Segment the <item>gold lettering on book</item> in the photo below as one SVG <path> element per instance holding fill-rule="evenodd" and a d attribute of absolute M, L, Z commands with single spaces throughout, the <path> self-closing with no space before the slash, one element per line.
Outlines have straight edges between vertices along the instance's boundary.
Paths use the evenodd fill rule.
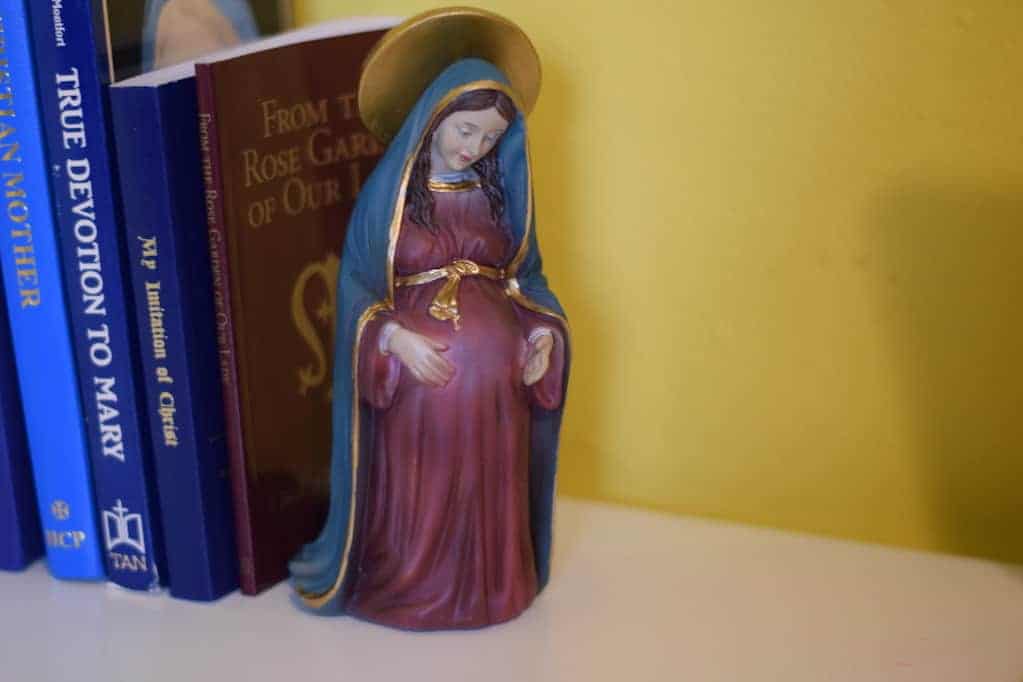
<path fill-rule="evenodd" d="M 10 232 L 15 260 L 15 272 L 21 308 L 37 307 L 41 304 L 38 273 L 34 248 L 32 229 L 29 219 L 29 211 L 27 201 L 27 194 L 23 186 L 24 175 L 21 171 L 14 173 L 4 173 L 5 197 L 7 204 L 7 217 L 12 225 Z"/>
<path fill-rule="evenodd" d="M 14 107 L 14 93 L 11 84 L 12 79 L 9 60 L 6 54 L 6 36 L 2 17 L 0 17 L 0 55 L 0 119 L 13 119 L 17 116 Z M 15 137 L 17 129 L 5 120 L 0 120 L 0 157 L 3 161 L 21 163 L 19 140 Z"/>
<path fill-rule="evenodd" d="M 280 106 L 277 99 L 271 99 L 260 102 L 263 119 L 264 138 L 306 129 L 325 124 L 328 120 L 328 99 L 321 99 L 316 101 L 310 100 L 287 106 Z"/>
<path fill-rule="evenodd" d="M 277 201 L 275 197 L 268 197 L 261 200 L 251 203 L 248 209 L 247 214 L 248 224 L 252 227 L 258 227 L 272 222 L 277 208 Z"/>
<path fill-rule="evenodd" d="M 320 128 L 309 135 L 306 146 L 306 156 L 312 165 L 318 167 L 380 155 L 383 151 L 383 147 L 375 138 L 363 131 L 358 131 L 335 137 L 329 128 Z"/>
<path fill-rule="evenodd" d="M 357 92 L 348 92 L 337 97 L 337 102 L 339 106 L 344 120 L 351 120 L 358 116 L 357 101 Z"/>
<path fill-rule="evenodd" d="M 249 227 L 258 228 L 272 224 L 281 214 L 292 217 L 330 207 L 355 198 L 361 186 L 362 176 L 359 160 L 379 156 L 383 151 L 382 144 L 362 129 L 339 134 L 335 129 L 335 121 L 348 121 L 357 118 L 357 93 L 345 92 L 332 99 L 309 100 L 292 103 L 271 99 L 258 101 L 258 108 L 263 139 L 282 138 L 277 149 L 247 148 L 242 150 L 239 157 L 241 174 L 245 188 L 269 187 L 267 194 L 249 201 L 245 214 Z M 200 145 L 208 123 L 200 120 Z M 314 179 L 307 176 L 309 169 L 322 169 Z M 324 171 L 333 173 L 325 176 Z"/>
<path fill-rule="evenodd" d="M 156 237 L 138 236 L 141 248 L 141 257 L 139 260 L 140 265 L 149 270 L 157 270 L 157 258 L 158 254 Z"/>
<path fill-rule="evenodd" d="M 179 443 L 178 434 L 178 427 L 176 423 L 176 404 L 174 396 L 170 391 L 162 391 L 158 397 L 158 413 L 161 420 L 164 443 L 167 447 L 177 447 Z"/>
<path fill-rule="evenodd" d="M 161 294 L 161 282 L 145 280 L 144 285 L 149 323 L 152 357 L 157 360 L 167 359 L 166 338 L 166 333 L 164 322 L 165 309 L 162 305 Z"/>
<path fill-rule="evenodd" d="M 296 216 L 308 210 L 318 210 L 339 203 L 342 198 L 339 179 L 335 178 L 330 178 L 323 180 L 306 181 L 302 178 L 292 177 L 283 186 L 283 206 L 285 213 L 291 216 Z"/>
<path fill-rule="evenodd" d="M 273 153 L 260 154 L 254 149 L 246 149 L 242 151 L 242 156 L 244 167 L 245 187 L 260 185 L 273 180 L 287 178 L 301 171 L 301 149 L 296 146 Z"/>
<path fill-rule="evenodd" d="M 15 276 L 21 308 L 36 307 L 41 305 L 38 273 L 26 191 L 23 186 L 24 174 L 19 168 L 12 172 L 5 169 L 3 176 L 7 219 L 11 222 L 10 233 L 15 260 Z M 6 54 L 6 39 L 3 22 L 0 17 L 0 90 L 0 161 L 20 166 L 22 162 L 20 141 L 17 137 L 17 118 L 9 59 Z"/>
<path fill-rule="evenodd" d="M 143 280 L 149 324 L 150 340 L 150 355 L 154 361 L 164 360 L 168 359 L 167 336 L 164 317 L 168 312 L 162 304 L 162 282 L 158 280 Z M 157 383 L 165 386 L 158 398 L 157 413 L 160 418 L 163 442 L 166 447 L 177 447 L 179 443 L 178 434 L 178 427 L 175 420 L 176 410 L 174 396 L 170 388 L 175 382 L 167 365 L 157 364 L 152 370 Z M 139 263 L 148 270 L 158 271 L 159 246 L 157 236 L 138 236 L 138 245 L 141 250 Z M 125 556 L 121 559 L 117 559 L 111 554 L 112 562 L 122 561 L 124 570 L 145 570 L 144 562 L 141 569 L 131 567 L 127 562 L 140 560 L 144 561 L 144 557 Z"/>
<path fill-rule="evenodd" d="M 5 123 L 0 122 L 0 153 L 0 159 L 6 162 L 21 162 L 20 151 L 20 143 L 16 138 L 9 140 L 7 138 L 13 136 L 16 132 L 16 128 Z M 0 92 L 0 98 L 4 104 L 9 105 L 12 98 L 12 93 L 8 90 L 7 92 Z M 0 109 L 0 117 L 7 116 L 14 116 L 13 110 L 7 109 Z"/>

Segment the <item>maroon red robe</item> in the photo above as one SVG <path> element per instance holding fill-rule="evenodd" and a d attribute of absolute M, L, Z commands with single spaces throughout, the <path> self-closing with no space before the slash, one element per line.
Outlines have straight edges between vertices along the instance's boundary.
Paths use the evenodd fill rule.
<path fill-rule="evenodd" d="M 356 534 L 360 539 L 348 609 L 355 615 L 390 626 L 413 629 L 473 628 L 510 620 L 526 609 L 538 592 L 529 518 L 528 478 L 530 410 L 534 404 L 550 410 L 561 404 L 565 338 L 556 321 L 519 307 L 504 292 L 504 282 L 468 275 L 459 284 L 460 329 L 430 316 L 427 309 L 445 280 L 395 289 L 395 312 L 377 317 L 362 335 L 358 376 L 361 397 L 373 407 L 372 454 L 368 471 L 367 497 Z M 504 226 L 493 219 L 487 198 L 479 188 L 460 191 L 433 192 L 435 233 L 405 218 L 396 249 L 395 268 L 399 276 L 420 273 L 464 258 L 495 269 L 508 265 L 516 248 Z M 421 384 L 392 356 L 379 352 L 378 334 L 388 319 L 449 346 L 441 354 L 456 367 L 453 379 L 441 389 Z M 522 378 L 529 334 L 539 327 L 551 328 L 555 342 L 547 372 L 538 383 L 526 388 Z"/>

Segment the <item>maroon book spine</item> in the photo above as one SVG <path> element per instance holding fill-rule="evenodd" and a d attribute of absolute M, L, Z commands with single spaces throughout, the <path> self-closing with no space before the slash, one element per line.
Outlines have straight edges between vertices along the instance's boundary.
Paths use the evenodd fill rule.
<path fill-rule="evenodd" d="M 256 594 L 258 590 L 255 572 L 253 533 L 250 521 L 250 504 L 242 426 L 241 400 L 238 376 L 237 349 L 232 312 L 229 255 L 229 240 L 225 227 L 224 191 L 212 69 L 207 64 L 196 64 L 196 76 L 202 169 L 205 188 L 205 202 L 219 353 L 219 363 L 234 509 L 240 588 L 243 593 Z"/>

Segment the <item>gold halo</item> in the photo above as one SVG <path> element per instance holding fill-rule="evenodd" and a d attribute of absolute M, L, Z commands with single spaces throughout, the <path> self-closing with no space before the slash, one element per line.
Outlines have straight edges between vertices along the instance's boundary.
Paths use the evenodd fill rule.
<path fill-rule="evenodd" d="M 526 115 L 531 112 L 539 93 L 541 76 L 539 57 L 528 37 L 516 24 L 492 12 L 470 7 L 448 7 L 421 13 L 396 26 L 385 34 L 365 59 L 359 83 L 358 100 L 360 115 L 367 128 L 381 141 L 388 142 L 397 132 L 405 118 L 427 86 L 449 65 L 463 58 L 476 57 L 493 63 L 506 75 Z"/>

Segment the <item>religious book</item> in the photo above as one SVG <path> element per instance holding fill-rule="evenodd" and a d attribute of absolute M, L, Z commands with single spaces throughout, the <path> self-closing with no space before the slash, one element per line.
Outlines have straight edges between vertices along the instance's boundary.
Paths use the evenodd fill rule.
<path fill-rule="evenodd" d="M 0 174 L 4 187 L 3 225 L 0 229 L 0 258 L 16 367 L 49 570 L 55 577 L 67 579 L 103 579 L 105 573 L 90 477 L 83 408 L 77 382 L 69 318 L 62 283 L 56 221 L 52 210 L 48 168 L 43 146 L 42 117 L 36 87 L 27 0 L 0 0 Z"/>
<path fill-rule="evenodd" d="M 290 23 L 289 3 L 283 0 L 151 0 L 143 4 L 130 0 L 107 0 L 105 23 L 108 38 L 105 58 L 114 82 L 109 88 L 124 218 L 125 242 L 141 351 L 142 379 L 158 488 L 171 596 L 209 602 L 238 588 L 238 574 L 221 398 L 198 143 L 194 58 L 218 48 L 228 49 L 262 35 L 276 34 Z"/>
<path fill-rule="evenodd" d="M 224 404 L 233 491 L 242 592 L 252 595 L 286 577 L 288 560 L 320 530 L 328 506 L 333 336 L 339 256 L 353 199 L 383 150 L 358 119 L 356 96 L 361 62 L 394 19 L 353 19 L 325 23 L 259 43 L 245 53 L 202 59 L 196 65 L 199 102 L 199 125 Z"/>
<path fill-rule="evenodd" d="M 59 244 L 91 469 L 108 579 L 133 590 L 156 591 L 164 584 L 166 568 L 147 423 L 144 419 L 137 337 L 124 258 L 125 252 L 105 88 L 109 75 L 96 59 L 106 38 L 94 23 L 92 0 L 64 0 L 60 3 L 27 2 L 46 153 L 49 163 Z"/>
<path fill-rule="evenodd" d="M 0 570 L 20 570 L 42 555 L 43 551 L 37 504 L 26 435 L 5 299 L 0 295 Z"/>
<path fill-rule="evenodd" d="M 110 90 L 124 211 L 124 225 L 136 314 L 142 345 L 142 368 L 167 557 L 169 589 L 173 597 L 210 602 L 238 588 L 238 574 L 220 384 L 199 152 L 194 66 L 188 65 L 158 70 L 118 82 Z"/>

